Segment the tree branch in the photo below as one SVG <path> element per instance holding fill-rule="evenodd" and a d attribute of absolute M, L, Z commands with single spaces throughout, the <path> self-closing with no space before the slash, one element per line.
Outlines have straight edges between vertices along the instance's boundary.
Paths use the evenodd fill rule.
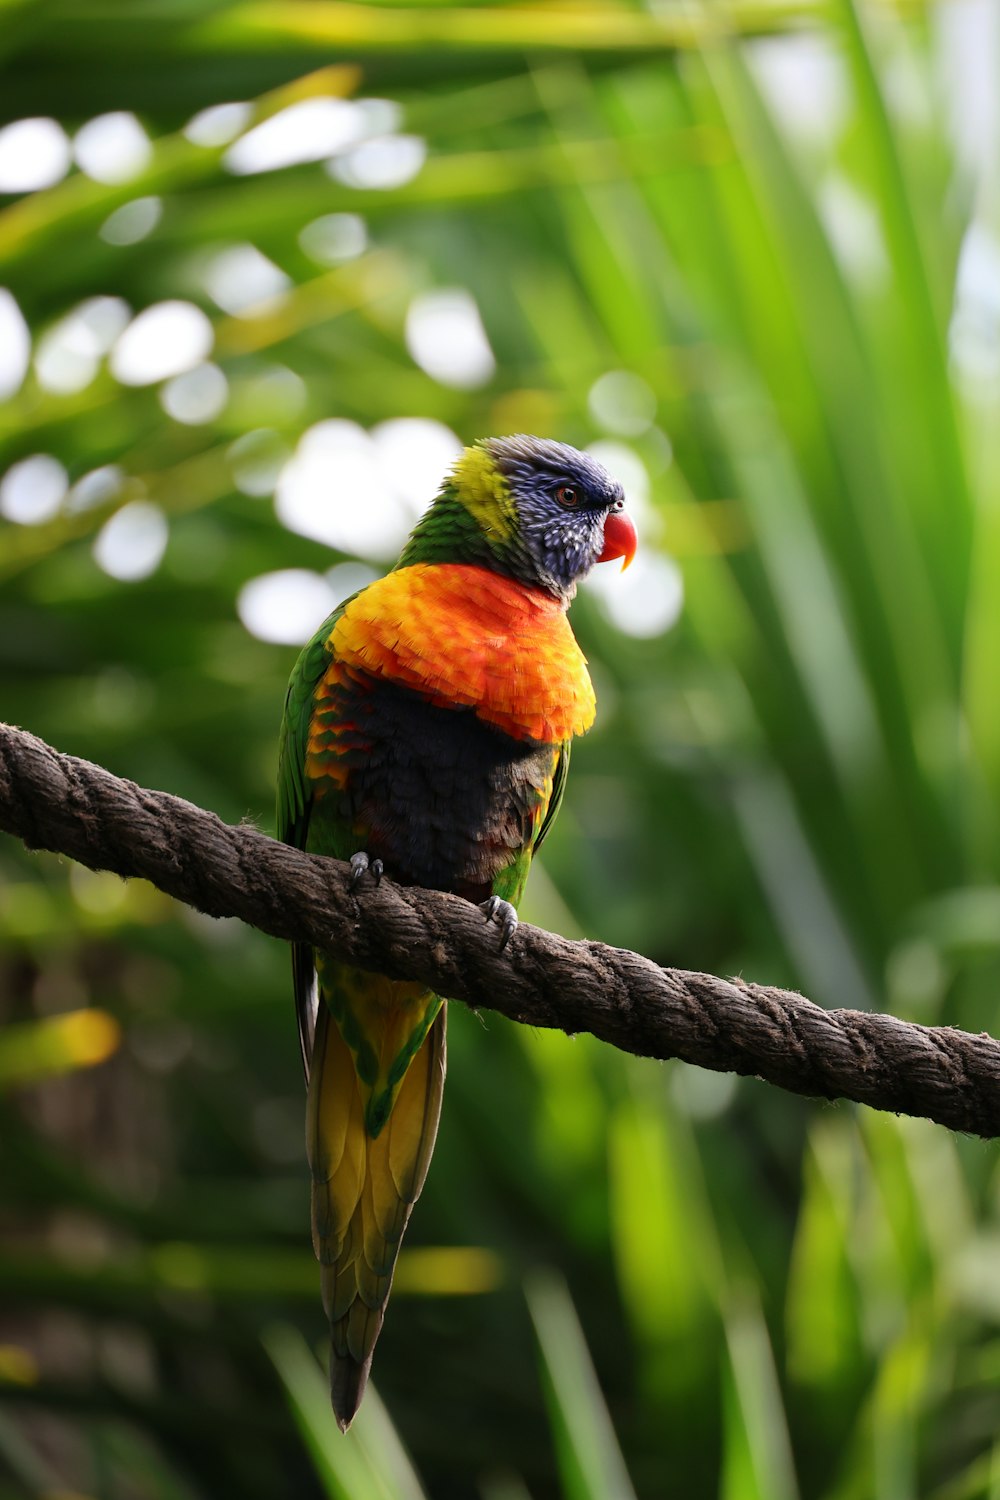
<path fill-rule="evenodd" d="M 987 1138 L 1000 1135 L 1000 1044 L 987 1035 L 913 1025 L 886 1015 L 822 1009 L 794 992 L 657 966 L 640 955 L 594 942 L 572 942 L 522 923 L 507 951 L 478 908 L 454 895 L 366 880 L 352 892 L 348 865 L 293 849 L 248 827 L 227 825 L 214 815 L 170 794 L 143 789 L 87 762 L 61 754 L 28 733 L 0 724 L 0 830 L 21 838 L 28 847 L 65 854 L 88 867 L 146 879 L 168 894 L 214 917 L 235 916 L 275 937 L 308 941 L 358 965 L 397 978 L 416 979 L 475 1008 L 492 1008 L 518 1022 L 575 1033 L 585 1031 L 626 1051 L 652 1058 L 678 1058 L 707 1068 L 758 1077 L 797 1094 L 828 1099 L 847 1098 L 880 1109 L 917 1116 Z"/>

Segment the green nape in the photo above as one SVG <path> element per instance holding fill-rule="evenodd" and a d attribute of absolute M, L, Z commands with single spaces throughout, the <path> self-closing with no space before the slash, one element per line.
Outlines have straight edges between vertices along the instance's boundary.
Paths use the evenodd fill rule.
<path fill-rule="evenodd" d="M 499 559 L 499 549 L 493 547 L 481 525 L 458 497 L 454 486 L 449 483 L 417 523 L 395 566 L 400 568 L 421 564 L 462 563 L 495 568 Z"/>

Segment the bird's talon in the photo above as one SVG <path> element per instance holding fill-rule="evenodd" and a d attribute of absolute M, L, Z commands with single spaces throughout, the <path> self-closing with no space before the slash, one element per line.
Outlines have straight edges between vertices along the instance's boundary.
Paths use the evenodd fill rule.
<path fill-rule="evenodd" d="M 351 856 L 349 861 L 352 870 L 351 883 L 352 889 L 356 887 L 364 873 L 369 870 L 370 862 L 366 852 L 357 852 Z M 381 876 L 381 861 L 375 861 L 379 866 L 378 876 Z"/>
<path fill-rule="evenodd" d="M 518 919 L 516 911 L 512 904 L 494 895 L 481 904 L 487 922 L 496 920 L 501 924 L 500 952 L 506 948 L 518 924 Z"/>
<path fill-rule="evenodd" d="M 384 872 L 384 866 L 381 859 L 375 858 L 370 865 L 370 871 L 376 887 L 379 885 Z"/>

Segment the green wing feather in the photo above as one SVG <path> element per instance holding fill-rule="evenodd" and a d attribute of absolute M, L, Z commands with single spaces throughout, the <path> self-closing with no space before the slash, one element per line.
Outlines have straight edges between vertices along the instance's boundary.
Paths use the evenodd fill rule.
<path fill-rule="evenodd" d="M 343 609 L 342 605 L 323 624 L 298 658 L 289 681 L 279 739 L 276 827 L 279 840 L 301 849 L 306 848 L 312 804 L 312 791 L 306 776 L 306 751 L 315 693 L 331 659 L 326 642 Z M 312 950 L 308 944 L 296 943 L 292 945 L 293 982 L 301 1052 L 307 1083 L 314 1042 L 318 1001 L 318 992 Z"/>
<path fill-rule="evenodd" d="M 549 832 L 561 806 L 565 790 L 570 760 L 571 741 L 566 740 L 560 747 L 553 774 L 551 789 L 547 806 L 540 826 L 531 847 L 532 856 L 537 852 Z"/>
<path fill-rule="evenodd" d="M 315 692 L 331 659 L 327 640 L 343 610 L 343 604 L 323 624 L 299 656 L 289 681 L 280 732 L 277 795 L 277 836 L 282 841 L 299 848 L 305 848 L 312 797 L 305 773 L 306 750 Z"/>
<path fill-rule="evenodd" d="M 538 789 L 538 800 L 534 817 L 534 827 L 515 857 L 495 878 L 492 885 L 492 893 L 517 907 L 522 897 L 533 857 L 547 835 L 558 812 L 564 794 L 570 755 L 570 742 L 566 741 L 554 749 L 552 769 L 548 778 Z"/>

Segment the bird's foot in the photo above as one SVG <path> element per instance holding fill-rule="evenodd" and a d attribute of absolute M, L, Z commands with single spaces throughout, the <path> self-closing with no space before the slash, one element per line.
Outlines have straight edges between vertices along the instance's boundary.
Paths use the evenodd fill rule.
<path fill-rule="evenodd" d="M 376 885 L 380 883 L 384 870 L 383 862 L 378 858 L 371 860 L 366 852 L 357 852 L 351 856 L 349 861 L 352 870 L 351 883 L 352 888 L 356 887 L 364 873 L 370 871 Z"/>
<path fill-rule="evenodd" d="M 487 922 L 496 920 L 501 926 L 500 950 L 505 949 L 518 925 L 518 918 L 515 908 L 511 903 L 493 895 L 480 905 L 480 909 L 484 911 Z"/>

